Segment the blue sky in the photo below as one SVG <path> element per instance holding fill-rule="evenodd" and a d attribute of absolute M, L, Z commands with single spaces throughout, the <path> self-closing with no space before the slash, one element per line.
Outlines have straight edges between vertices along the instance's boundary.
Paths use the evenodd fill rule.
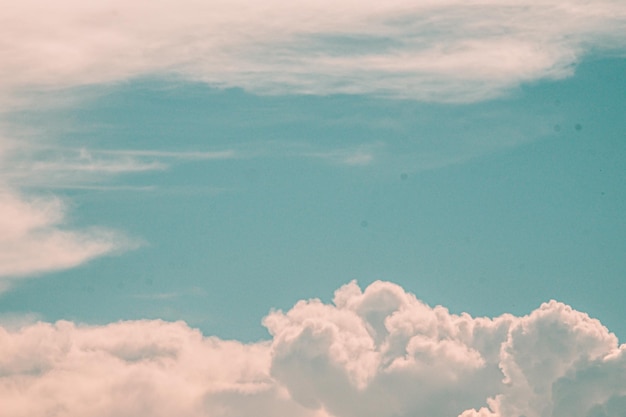
<path fill-rule="evenodd" d="M 626 57 L 626 11 L 619 1 L 583 2 L 440 5 L 399 0 L 384 6 L 321 3 L 241 2 L 234 6 L 225 3 L 145 6 L 65 4 L 51 18 L 27 5 L 11 8 L 4 32 L 16 41 L 1 58 L 0 125 L 0 320 L 8 335 L 64 333 L 79 345 L 106 333 L 112 339 L 134 333 L 167 346 L 173 333 L 182 347 L 208 359 L 234 348 L 234 363 L 259 363 L 263 407 L 278 416 L 363 417 L 367 411 L 343 405 L 323 389 L 326 376 L 337 381 L 348 404 L 357 404 L 362 393 L 381 402 L 367 405 L 379 416 L 424 412 L 468 417 L 568 415 L 567 404 L 554 398 L 592 383 L 578 363 L 613 363 L 606 372 L 626 367 L 624 300 L 626 292 Z M 397 382 L 394 368 L 360 368 L 388 350 L 413 319 L 397 324 L 405 311 L 454 322 L 460 331 L 470 325 L 486 333 L 470 343 L 459 335 L 465 353 L 449 356 L 444 336 L 420 380 L 432 377 L 460 399 L 448 408 L 406 394 L 392 411 L 384 398 Z M 618 373 L 613 387 L 579 408 L 580 416 L 619 416 L 625 381 Z M 548 397 L 525 358 L 543 343 L 565 362 L 549 367 L 554 383 Z M 204 400 L 205 409 L 162 409 L 199 417 L 226 406 L 223 415 L 244 416 L 251 411 L 220 396 Z M 465 395 L 463 386 L 436 378 L 474 368 L 487 390 Z M 157 415 L 130 402 L 128 407 L 98 412 L 65 404 L 68 415 Z M 348 354 L 338 356 L 336 343 L 324 350 L 318 331 L 306 332 L 314 321 L 317 329 L 330 327 Z M 11 416 L 37 415 L 60 404 L 61 391 L 38 410 L 15 403 Z M 340 372 L 306 374 L 321 355 L 310 346 L 318 346 Z M 366 335 L 376 344 L 357 354 L 345 341 Z M 195 331 L 221 345 L 196 345 Z M 461 324 L 467 314 L 498 319 Z M 580 353 L 558 351 L 554 344 L 576 346 Z M 414 354 L 418 342 L 407 343 L 404 356 Z M 250 375 L 244 365 L 224 373 Z M 172 372 L 189 376 L 182 361 Z M 526 383 L 538 397 L 524 397 Z M 549 402 L 552 415 L 536 411 Z M 377 313 L 388 318 L 380 331 Z M 35 391 L 23 391 L 24 405 Z M 518 371 L 527 376 L 523 383 L 515 379 Z M 140 357 L 153 355 L 137 347 Z M 508 377 L 513 385 L 498 385 Z"/>
<path fill-rule="evenodd" d="M 203 85 L 165 80 L 139 80 L 111 88 L 107 93 L 62 110 L 21 112 L 16 116 L 37 129 L 52 125 L 45 135 L 70 145 L 58 150 L 62 158 L 77 158 L 80 150 L 101 159 L 103 150 L 175 153 L 180 157 L 145 156 L 141 163 L 164 165 L 141 172 L 127 172 L 90 184 L 68 175 L 67 182 L 31 185 L 32 190 L 49 190 L 71 202 L 71 222 L 77 226 L 99 225 L 121 230 L 142 242 L 136 250 L 23 282 L 1 297 L 4 312 L 35 312 L 50 320 L 69 318 L 97 323 L 143 317 L 187 320 L 210 334 L 246 339 L 265 337 L 260 318 L 272 307 L 287 308 L 296 299 L 313 296 L 327 299 L 338 286 L 354 278 L 365 285 L 377 279 L 396 281 L 429 303 L 446 305 L 454 311 L 493 316 L 506 312 L 523 313 L 554 297 L 602 319 L 614 331 L 624 334 L 623 314 L 625 225 L 624 158 L 625 60 L 600 58 L 580 65 L 575 76 L 558 82 L 540 82 L 493 101 L 468 104 L 435 104 L 347 95 L 262 97 L 236 89 L 218 90 Z M 199 152 L 216 154 L 205 160 Z"/>

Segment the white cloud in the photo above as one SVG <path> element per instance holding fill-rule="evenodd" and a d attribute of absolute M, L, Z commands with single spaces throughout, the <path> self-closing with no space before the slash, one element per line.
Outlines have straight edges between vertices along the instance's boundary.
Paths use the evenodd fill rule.
<path fill-rule="evenodd" d="M 19 331 L 0 330 L 0 400 L 3 416 L 18 417 L 36 417 L 50 415 L 69 417 L 134 417 L 207 416 L 226 417 L 264 415 L 281 415 L 293 417 L 322 417 L 322 414 L 307 410 L 290 400 L 273 381 L 269 374 L 270 352 L 269 343 L 259 343 L 250 345 L 204 337 L 196 330 L 191 329 L 182 322 L 138 321 L 118 323 L 99 327 L 77 326 L 69 321 L 52 324 L 41 323 L 25 327 Z"/>
<path fill-rule="evenodd" d="M 89 186 L 105 177 L 129 171 L 134 172 L 154 163 L 136 163 L 128 157 L 124 159 L 95 160 L 84 155 L 79 155 L 68 160 L 65 156 L 51 152 L 50 148 L 38 151 L 41 155 L 33 155 L 33 146 L 0 136 L 0 293 L 6 290 L 19 278 L 75 267 L 97 257 L 136 248 L 139 244 L 138 239 L 132 239 L 119 232 L 101 227 L 76 228 L 69 225 L 67 205 L 63 200 L 48 193 L 19 191 L 26 186 L 53 186 L 66 185 Z"/>
<path fill-rule="evenodd" d="M 376 143 L 345 148 L 340 148 L 332 150 L 310 150 L 305 147 L 301 146 L 300 154 L 294 152 L 294 156 L 302 156 L 306 157 L 317 158 L 341 165 L 354 166 L 366 166 L 371 164 L 375 159 L 376 153 L 380 153 L 382 147 L 384 147 L 382 143 Z"/>
<path fill-rule="evenodd" d="M 215 151 L 180 151 L 70 148 L 19 141 L 0 136 L 0 292 L 5 291 L 16 278 L 76 267 L 94 258 L 108 254 L 122 252 L 138 246 L 137 239 L 133 240 L 119 232 L 99 227 L 76 229 L 67 226 L 67 211 L 62 200 L 47 193 L 42 195 L 42 190 L 59 189 L 135 190 L 150 191 L 156 188 L 149 186 L 137 186 L 129 187 L 112 180 L 124 175 L 166 170 L 173 164 L 185 161 L 204 161 L 260 157 L 315 157 L 352 165 L 369 163 L 373 156 L 368 151 L 346 149 L 342 151 L 311 154 L 301 149 L 281 149 L 270 144 L 264 149 L 227 149 Z"/>
<path fill-rule="evenodd" d="M 314 300 L 300 301 L 289 312 L 272 311 L 265 320 L 273 340 L 247 344 L 204 336 L 181 322 L 146 321 L 123 322 L 102 326 L 77 325 L 69 322 L 26 324 L 19 329 L 0 328 L 0 399 L 5 415 L 13 417 L 55 415 L 66 417 L 145 416 L 184 416 L 365 417 L 453 416 L 474 417 L 591 417 L 595 416 L 622 417 L 626 398 L 626 345 L 618 346 L 617 338 L 596 320 L 552 300 L 523 318 L 507 315 L 492 319 L 450 314 L 444 307 L 429 307 L 394 284 L 377 281 L 363 291 L 353 282 L 336 291 L 333 305 Z"/>
<path fill-rule="evenodd" d="M 68 212 L 64 200 L 44 192 L 41 189 L 74 188 L 109 190 L 154 190 L 149 186 L 138 186 L 130 187 L 109 182 L 120 175 L 167 169 L 172 161 L 227 159 L 235 157 L 234 151 L 229 150 L 214 152 L 173 152 L 142 150 L 94 150 L 66 148 L 23 143 L 0 136 L 0 292 L 5 291 L 16 278 L 76 267 L 94 258 L 135 248 L 139 245 L 138 239 L 132 239 L 120 232 L 101 227 L 90 227 L 79 229 L 68 226 Z M 23 189 L 32 189 L 27 194 Z"/>
<path fill-rule="evenodd" d="M 27 197 L 7 189 L 0 189 L 0 289 L 6 289 L 11 279 L 24 276 L 74 267 L 98 256 L 135 247 L 137 243 L 119 233 L 101 228 L 74 229 L 63 226 L 66 215 L 66 208 L 60 199 L 53 197 Z"/>
<path fill-rule="evenodd" d="M 32 144 L 28 143 L 8 145 L 12 142 L 6 141 L 5 152 L 0 147 L 0 172 L 4 181 L 16 187 L 66 188 L 101 187 L 103 182 L 124 174 L 128 174 L 167 170 L 173 161 L 208 160 L 218 160 L 237 158 L 235 150 L 226 150 L 210 152 L 189 151 L 185 152 L 146 150 L 133 150 L 121 149 L 107 150 L 80 148 L 68 148 Z"/>
<path fill-rule="evenodd" d="M 148 157 L 168 159 L 189 160 L 216 160 L 237 158 L 237 153 L 233 150 L 229 150 L 209 152 L 191 151 L 167 151 L 145 150 L 97 150 L 91 152 L 96 154 L 113 155 L 121 156 Z M 87 150 L 82 151 L 89 154 Z"/>
<path fill-rule="evenodd" d="M 165 0 L 159 2 L 114 0 L 96 3 L 67 0 L 46 4 L 32 0 L 4 4 L 0 25 L 0 74 L 5 94 L 32 91 L 79 85 L 107 83 L 145 75 L 172 74 L 221 86 L 238 86 L 260 93 L 368 93 L 440 101 L 472 101 L 493 97 L 524 82 L 547 78 L 561 78 L 572 74 L 574 66 L 590 51 L 623 52 L 625 47 L 626 13 L 621 0 L 570 0 L 550 1 L 544 0 L 467 2 L 458 0 L 429 1 L 396 0 L 377 3 L 348 0 L 298 1 L 214 0 L 207 2 Z"/>
<path fill-rule="evenodd" d="M 322 405 L 336 416 L 401 416 L 418 415 L 441 416 L 457 415 L 466 409 L 482 403 L 499 388 L 501 377 L 496 365 L 499 345 L 504 341 L 511 318 L 505 317 L 492 320 L 450 315 L 443 307 L 430 308 L 395 285 L 377 282 L 373 284 L 362 293 L 354 282 L 336 291 L 335 306 L 324 305 L 317 301 L 301 302 L 286 314 L 276 312 L 267 317 L 265 323 L 274 337 L 275 354 L 272 371 L 288 388 L 294 397 L 311 406 Z"/>

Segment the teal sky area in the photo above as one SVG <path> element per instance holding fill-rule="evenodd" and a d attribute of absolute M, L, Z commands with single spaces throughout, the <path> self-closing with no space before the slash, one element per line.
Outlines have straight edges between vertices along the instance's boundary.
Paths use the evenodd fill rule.
<path fill-rule="evenodd" d="M 101 226 L 118 230 L 143 243 L 135 250 L 94 260 L 79 267 L 20 280 L 0 296 L 0 314 L 33 313 L 46 320 L 68 319 L 89 323 L 148 318 L 181 319 L 211 335 L 247 341 L 268 338 L 260 320 L 273 308 L 287 309 L 299 300 L 317 297 L 330 301 L 334 290 L 355 278 L 362 287 L 376 280 L 394 281 L 427 303 L 475 315 L 526 314 L 543 302 L 555 298 L 595 317 L 625 341 L 624 298 L 626 291 L 626 59 L 584 60 L 571 78 L 526 84 L 501 98 L 468 104 L 440 104 L 359 95 L 297 96 L 260 96 L 238 89 L 216 89 L 203 84 L 167 79 L 140 79 L 110 86 L 60 92 L 57 97 L 81 97 L 62 107 L 16 112 L 4 117 L 54 141 L 56 147 L 42 150 L 39 157 L 76 158 L 78 154 L 105 157 L 124 151 L 139 151 L 145 170 L 78 182 L 55 178 L 29 186 L 31 191 L 53 192 L 69 202 L 72 226 Z"/>

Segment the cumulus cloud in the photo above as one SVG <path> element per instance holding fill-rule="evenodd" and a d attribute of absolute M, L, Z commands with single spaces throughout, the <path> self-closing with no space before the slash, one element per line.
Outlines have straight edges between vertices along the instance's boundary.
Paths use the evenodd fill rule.
<path fill-rule="evenodd" d="M 246 345 L 236 342 L 203 337 L 199 331 L 191 329 L 181 322 L 169 323 L 158 321 L 138 321 L 112 324 L 98 327 L 78 326 L 70 322 L 42 323 L 32 325 L 13 332 L 0 329 L 0 399 L 2 416 L 31 417 L 50 415 L 65 416 L 137 417 L 142 416 L 216 416 L 231 417 L 247 415 L 324 416 L 307 410 L 290 400 L 269 375 L 270 347 L 268 343 Z"/>
<path fill-rule="evenodd" d="M 103 326 L 79 325 L 69 322 L 27 324 L 19 328 L 0 328 L 0 401 L 4 415 L 13 417 L 54 415 L 63 416 L 184 416 L 367 417 L 451 416 L 474 417 L 593 417 L 623 417 L 626 398 L 626 345 L 619 346 L 617 338 L 596 320 L 554 300 L 523 317 L 473 318 L 467 314 L 455 315 L 442 306 L 430 307 L 396 285 L 379 281 L 362 290 L 353 282 L 337 290 L 332 305 L 314 299 L 300 301 L 287 312 L 273 311 L 264 319 L 272 340 L 248 344 L 205 336 L 181 322 L 145 321 L 120 322 Z"/>
<path fill-rule="evenodd" d="M 366 93 L 440 101 L 475 101 L 495 96 L 521 83 L 546 78 L 561 78 L 571 74 L 576 63 L 589 51 L 623 52 L 625 47 L 626 13 L 621 0 L 495 1 L 468 2 L 459 0 L 433 1 L 396 0 L 383 2 L 356 2 L 352 0 L 295 1 L 213 0 L 209 2 L 183 1 L 86 2 L 66 0 L 46 4 L 35 0 L 26 0 L 5 5 L 0 21 L 0 75 L 5 93 L 27 92 L 80 85 L 112 82 L 145 75 L 171 74 L 220 86 L 235 86 L 262 93 Z"/>

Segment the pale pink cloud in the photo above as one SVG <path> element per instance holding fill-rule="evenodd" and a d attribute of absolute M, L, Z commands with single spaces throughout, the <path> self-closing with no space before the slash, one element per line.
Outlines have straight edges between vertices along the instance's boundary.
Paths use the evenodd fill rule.
<path fill-rule="evenodd" d="M 110 181 L 120 175 L 167 169 L 173 161 L 228 159 L 236 156 L 233 150 L 209 152 L 171 152 L 143 150 L 89 150 L 85 148 L 67 148 L 40 143 L 45 141 L 37 138 L 26 140 L 23 132 L 16 137 L 3 135 L 6 126 L 0 126 L 0 292 L 4 291 L 18 278 L 72 268 L 104 255 L 124 252 L 141 246 L 141 239 L 128 237 L 122 232 L 103 227 L 72 227 L 68 201 L 41 189 L 70 188 L 121 189 L 126 187 Z M 149 191 L 154 187 L 127 187 Z"/>
<path fill-rule="evenodd" d="M 289 399 L 274 382 L 269 374 L 270 350 L 268 343 L 245 344 L 204 337 L 197 331 L 180 322 L 144 321 L 124 322 L 102 326 L 78 326 L 70 322 L 61 321 L 54 324 L 38 323 L 13 332 L 0 329 L 0 415 L 15 417 L 32 417 L 54 415 L 66 417 L 83 416 L 113 417 L 170 416 L 234 416 L 249 415 L 266 410 L 271 415 L 276 412 L 292 416 L 323 416 L 303 408 Z"/>
<path fill-rule="evenodd" d="M 622 34 L 626 28 L 626 14 L 621 0 L 497 1 L 468 2 L 457 0 L 435 2 L 429 1 L 396 0 L 383 2 L 356 2 L 352 0 L 294 1 L 214 0 L 203 2 L 188 0 L 83 2 L 75 0 L 62 0 L 52 3 L 24 0 L 4 5 L 0 21 L 0 78 L 4 81 L 1 89 L 15 101 L 26 92 L 79 85 L 108 83 L 146 75 L 171 74 L 220 86 L 235 86 L 262 93 L 370 93 L 439 101 L 474 101 L 496 96 L 524 82 L 571 75 L 574 67 L 588 51 L 623 52 L 626 45 Z"/>
<path fill-rule="evenodd" d="M 134 241 L 118 232 L 102 228 L 86 228 L 80 229 L 64 226 L 67 210 L 62 200 L 54 197 L 26 196 L 7 188 L 0 188 L 0 290 L 6 289 L 12 280 L 19 277 L 74 267 L 96 257 L 115 252 L 130 249 L 138 245 L 138 241 Z"/>
<path fill-rule="evenodd" d="M 622 417 L 626 395 L 626 348 L 596 320 L 561 303 L 550 301 L 523 318 L 507 315 L 491 319 L 451 314 L 443 306 L 430 307 L 392 283 L 376 282 L 363 291 L 353 282 L 337 290 L 333 305 L 314 300 L 300 301 L 289 312 L 272 311 L 264 321 L 273 339 L 249 344 L 206 337 L 182 322 L 173 323 L 156 320 L 122 322 L 101 326 L 79 325 L 69 322 L 25 324 L 18 328 L 0 328 L 0 416 L 31 417 L 54 415 L 61 417 L 166 416 L 215 417 L 269 416 L 280 417 L 407 417 L 416 415 L 478 417 L 590 417 L 595 416 Z"/>

